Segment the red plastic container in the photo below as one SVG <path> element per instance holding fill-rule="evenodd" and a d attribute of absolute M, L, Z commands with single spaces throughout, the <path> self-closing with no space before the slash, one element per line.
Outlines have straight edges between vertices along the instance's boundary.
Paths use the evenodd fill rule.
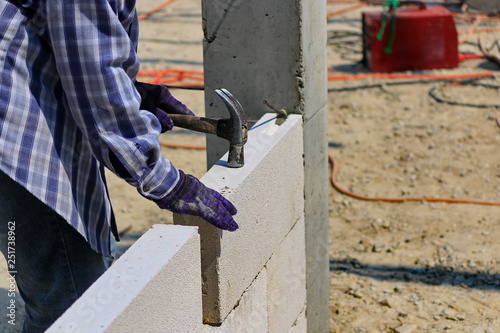
<path fill-rule="evenodd" d="M 363 13 L 362 17 L 363 23 L 363 62 L 374 72 L 389 72 L 411 70 L 418 70 L 438 68 L 452 68 L 458 66 L 458 37 L 454 21 L 451 12 L 442 6 L 437 5 L 428 7 L 422 2 L 402 2 L 393 15 L 392 11 L 386 14 L 386 23 L 381 40 L 376 39 L 382 24 L 384 12 L 380 11 Z M 389 46 L 393 50 L 389 53 L 383 49 Z M 395 16 L 395 28 L 391 27 Z M 393 30 L 393 40 L 391 44 L 391 30 Z"/>

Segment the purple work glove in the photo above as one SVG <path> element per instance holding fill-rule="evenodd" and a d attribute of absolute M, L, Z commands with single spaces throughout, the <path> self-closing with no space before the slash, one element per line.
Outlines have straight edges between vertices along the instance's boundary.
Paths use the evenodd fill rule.
<path fill-rule="evenodd" d="M 141 103 L 140 108 L 149 111 L 154 114 L 161 123 L 162 133 L 172 129 L 174 125 L 167 113 L 191 115 L 194 116 L 194 113 L 178 100 L 174 98 L 166 87 L 161 85 L 149 84 L 141 82 L 136 82 L 135 86 L 141 96 Z"/>
<path fill-rule="evenodd" d="M 157 205 L 162 209 L 166 209 L 175 213 L 195 215 L 200 217 L 209 223 L 223 230 L 234 231 L 239 228 L 232 216 L 236 214 L 237 210 L 233 204 L 219 193 L 203 185 L 198 179 L 191 175 L 187 175 L 181 170 L 179 170 L 180 179 L 178 183 L 170 193 L 162 199 L 154 200 Z"/>

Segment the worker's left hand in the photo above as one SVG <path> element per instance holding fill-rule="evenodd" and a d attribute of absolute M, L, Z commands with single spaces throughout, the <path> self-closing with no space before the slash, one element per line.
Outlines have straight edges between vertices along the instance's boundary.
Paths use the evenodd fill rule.
<path fill-rule="evenodd" d="M 194 215 L 202 218 L 209 223 L 220 229 L 231 231 L 235 231 L 239 228 L 233 217 L 237 212 L 236 207 L 227 199 L 218 192 L 207 187 L 192 175 L 186 174 L 181 170 L 179 170 L 179 181 L 172 191 L 163 198 L 154 201 L 160 208 L 169 210 L 175 213 Z"/>
<path fill-rule="evenodd" d="M 135 86 L 141 96 L 141 103 L 140 108 L 149 111 L 155 115 L 160 122 L 162 127 L 162 133 L 172 129 L 174 125 L 167 113 L 190 115 L 194 115 L 194 113 L 190 110 L 181 102 L 172 96 L 169 90 L 165 86 L 145 83 L 136 81 Z"/>

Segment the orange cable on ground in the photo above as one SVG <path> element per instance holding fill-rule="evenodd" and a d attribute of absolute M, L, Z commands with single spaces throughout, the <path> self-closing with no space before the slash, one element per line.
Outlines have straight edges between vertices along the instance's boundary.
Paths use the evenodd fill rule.
<path fill-rule="evenodd" d="M 187 85 L 192 86 L 198 86 L 202 87 L 204 84 L 204 75 L 203 71 L 183 69 L 172 68 L 172 69 L 161 70 L 153 69 L 148 69 L 140 70 L 137 77 L 151 77 L 152 79 L 147 81 L 147 83 L 156 84 L 171 84 L 176 82 L 180 82 L 185 80 L 189 80 L 196 81 L 193 83 L 178 83 L 179 86 Z"/>
<path fill-rule="evenodd" d="M 477 59 L 483 58 L 484 56 L 485 55 L 478 54 L 460 53 L 459 52 L 458 58 L 459 62 L 462 62 L 466 60 Z"/>
<path fill-rule="evenodd" d="M 341 193 L 359 200 L 368 201 L 389 202 L 393 203 L 416 202 L 422 201 L 431 202 L 459 203 L 464 204 L 472 204 L 496 206 L 500 206 L 500 202 L 494 202 L 477 200 L 467 199 L 444 198 L 422 197 L 399 198 L 385 197 L 368 197 L 356 194 L 343 188 L 337 183 L 336 178 L 338 170 L 338 165 L 333 156 L 329 155 L 329 160 L 332 165 L 331 183 L 334 188 Z M 161 142 L 160 145 L 169 148 L 191 149 L 202 150 L 206 149 L 206 146 L 202 145 L 193 145 L 174 143 L 169 143 Z"/>
<path fill-rule="evenodd" d="M 328 76 L 328 81 L 341 80 L 350 80 L 373 79 L 398 79 L 402 78 L 423 79 L 437 79 L 441 80 L 446 79 L 462 79 L 482 77 L 490 77 L 494 76 L 493 72 L 483 72 L 481 73 L 473 73 L 451 74 L 418 74 L 396 73 L 369 73 L 365 74 L 343 75 L 332 75 Z"/>
<path fill-rule="evenodd" d="M 447 74 L 419 74 L 397 73 L 369 73 L 361 74 L 339 75 L 332 75 L 328 76 L 328 81 L 343 80 L 381 79 L 428 79 L 447 80 L 477 78 L 494 76 L 494 72 L 484 72 L 480 73 L 469 73 Z M 171 69 L 162 70 L 154 69 L 148 69 L 140 70 L 137 77 L 149 77 L 154 78 L 148 81 L 148 83 L 157 84 L 163 84 L 183 81 L 184 80 L 193 80 L 197 82 L 193 83 L 189 83 L 179 84 L 179 86 L 185 85 L 196 86 L 203 86 L 204 75 L 203 71 L 196 70 L 180 69 L 173 68 Z"/>
<path fill-rule="evenodd" d="M 355 10 L 361 7 L 365 6 L 366 3 L 362 2 L 360 2 L 358 3 L 353 5 L 346 8 L 327 13 L 327 19 L 339 15 Z"/>
<path fill-rule="evenodd" d="M 337 173 L 338 169 L 338 165 L 333 157 L 334 156 L 329 155 L 329 160 L 332 165 L 331 183 L 335 189 L 341 193 L 346 195 L 360 200 L 369 201 L 389 202 L 394 203 L 399 203 L 415 201 L 438 202 L 453 203 L 472 204 L 485 205 L 496 206 L 500 206 L 500 202 L 495 202 L 475 200 L 465 199 L 443 198 L 422 197 L 404 198 L 378 197 L 368 197 L 356 194 L 350 191 L 343 188 L 337 183 L 336 178 Z"/>
<path fill-rule="evenodd" d="M 473 29 L 472 33 L 490 32 L 496 32 L 500 31 L 500 27 L 480 27 Z M 469 31 L 465 29 L 461 29 L 457 31 L 460 33 L 463 33 Z"/>
<path fill-rule="evenodd" d="M 138 19 L 139 21 L 150 17 L 150 16 L 164 8 L 176 0 L 167 0 L 166 2 L 155 7 L 147 12 L 142 14 L 138 16 Z"/>
<path fill-rule="evenodd" d="M 491 16 L 478 14 L 474 14 L 466 13 L 468 14 L 460 13 L 452 13 L 452 15 L 456 21 L 465 22 L 472 22 L 474 21 L 476 17 L 480 17 L 482 22 L 491 21 L 498 21 L 500 20 L 500 16 Z"/>
<path fill-rule="evenodd" d="M 480 16 L 476 16 L 473 22 L 465 31 L 465 36 L 460 38 L 459 39 L 459 44 L 464 43 L 470 38 L 477 28 L 481 22 L 481 18 Z"/>

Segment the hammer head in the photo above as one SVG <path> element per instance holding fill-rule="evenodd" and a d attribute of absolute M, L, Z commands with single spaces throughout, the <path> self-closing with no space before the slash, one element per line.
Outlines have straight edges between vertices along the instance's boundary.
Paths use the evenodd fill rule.
<path fill-rule="evenodd" d="M 230 145 L 227 166 L 229 167 L 238 168 L 244 166 L 244 151 L 243 147 L 247 140 L 247 130 L 248 132 L 247 118 L 242 106 L 236 98 L 227 90 L 223 88 L 215 90 L 216 94 L 222 99 L 229 112 L 229 119 L 219 119 L 217 126 L 217 136 L 228 140 Z"/>

